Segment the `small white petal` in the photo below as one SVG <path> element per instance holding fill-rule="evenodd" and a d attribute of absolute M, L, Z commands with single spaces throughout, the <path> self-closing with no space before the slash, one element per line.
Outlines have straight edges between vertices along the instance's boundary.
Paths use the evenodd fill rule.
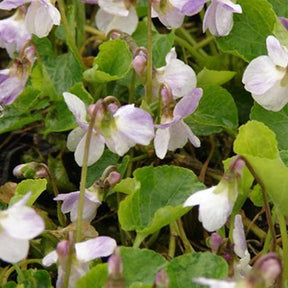
<path fill-rule="evenodd" d="M 121 16 L 128 16 L 129 12 L 129 10 L 127 9 L 123 0 L 99 0 L 98 3 L 99 6 L 105 11 L 110 14 Z"/>
<path fill-rule="evenodd" d="M 232 205 L 229 200 L 228 195 L 228 190 L 224 189 L 223 191 L 214 194 L 215 187 L 212 187 L 205 190 L 199 191 L 191 195 L 184 203 L 184 207 L 191 206 L 199 205 L 199 221 L 201 221 L 204 227 L 207 231 L 212 232 L 217 230 L 221 228 L 226 222 L 232 210 Z"/>
<path fill-rule="evenodd" d="M 157 129 L 156 134 L 154 140 L 154 144 L 155 152 L 158 158 L 163 159 L 164 159 L 168 149 L 168 146 L 170 138 L 169 127 L 168 128 L 162 129 L 161 128 Z"/>
<path fill-rule="evenodd" d="M 87 132 L 80 127 L 78 127 L 74 129 L 68 134 L 67 141 L 67 147 L 69 150 L 74 152 L 76 150 L 77 146 L 85 134 Z"/>
<path fill-rule="evenodd" d="M 286 71 L 283 69 L 278 69 L 272 61 L 269 56 L 261 56 L 252 60 L 247 67 L 243 75 L 242 81 L 245 85 L 245 89 L 253 94 L 260 95 L 266 92 L 274 86 L 276 82 L 281 80 L 285 75 Z"/>
<path fill-rule="evenodd" d="M 99 237 L 85 241 L 86 242 L 77 243 L 75 244 L 76 256 L 79 261 L 87 262 L 94 259 L 101 257 L 106 257 L 112 254 L 117 246 L 117 245 L 116 241 L 112 238 L 105 236 L 99 236 Z"/>
<path fill-rule="evenodd" d="M 213 35 L 220 36 L 227 36 L 230 32 L 232 30 L 233 24 L 233 12 L 224 8 L 222 5 L 218 5 L 216 9 L 215 22 L 216 29 L 218 33 Z"/>
<path fill-rule="evenodd" d="M 42 260 L 42 264 L 46 266 L 50 266 L 58 261 L 58 255 L 56 251 L 57 250 L 54 250 L 52 251 L 45 256 Z"/>
<path fill-rule="evenodd" d="M 207 285 L 212 288 L 236 288 L 237 283 L 235 282 L 231 282 L 223 280 L 214 279 L 210 279 L 202 277 L 198 277 L 200 278 L 195 278 L 192 280 L 196 283 L 204 285 Z"/>
<path fill-rule="evenodd" d="M 110 14 L 102 9 L 99 9 L 96 15 L 96 25 L 100 31 L 102 31 L 106 34 L 108 34 L 111 30 L 116 29 L 131 35 L 134 33 L 137 27 L 138 23 L 138 17 L 136 11 L 134 7 L 131 7 L 127 16 L 121 16 Z"/>
<path fill-rule="evenodd" d="M 169 151 L 173 151 L 179 148 L 180 148 L 184 147 L 188 140 L 188 138 L 186 129 L 185 125 L 187 125 L 182 122 L 184 121 L 180 121 L 176 123 L 169 128 L 170 135 L 170 139 L 169 143 L 168 148 Z"/>
<path fill-rule="evenodd" d="M 284 68 L 286 69 L 286 68 L 288 64 L 288 52 L 286 48 L 280 44 L 279 40 L 277 39 L 273 36 L 268 36 L 266 40 L 266 44 L 268 52 L 268 56 L 270 57 L 274 64 Z"/>
<path fill-rule="evenodd" d="M 90 142 L 88 160 L 87 165 L 89 166 L 93 164 L 99 160 L 103 153 L 105 147 L 104 140 L 101 135 L 93 134 L 92 133 Z M 86 133 L 77 146 L 77 147 L 74 154 L 75 160 L 78 165 L 81 166 L 83 165 L 83 159 L 85 147 L 86 137 Z"/>
<path fill-rule="evenodd" d="M 18 239 L 10 236 L 3 231 L 0 234 L 0 244 L 1 242 L 0 249 L 0 258 L 5 261 L 11 263 L 16 263 L 26 258 L 29 248 L 29 242 L 28 240 Z"/>
<path fill-rule="evenodd" d="M 232 232 L 234 244 L 234 251 L 240 258 L 244 258 L 247 250 L 247 248 L 245 234 L 242 219 L 241 214 L 240 216 L 239 214 L 235 216 L 233 234 Z"/>

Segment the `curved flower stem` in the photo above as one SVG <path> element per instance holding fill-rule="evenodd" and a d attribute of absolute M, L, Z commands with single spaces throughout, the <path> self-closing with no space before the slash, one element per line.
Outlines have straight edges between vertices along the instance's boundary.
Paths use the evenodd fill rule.
<path fill-rule="evenodd" d="M 138 233 L 137 234 L 133 244 L 133 248 L 139 248 L 141 244 L 145 238 L 146 237 Z"/>
<path fill-rule="evenodd" d="M 83 63 L 80 55 L 74 38 L 72 33 L 71 32 L 68 20 L 66 16 L 65 10 L 65 5 L 64 0 L 57 0 L 58 6 L 61 14 L 61 18 L 65 28 L 65 32 L 66 36 L 67 44 L 69 47 L 73 55 L 79 64 L 83 67 L 84 65 Z"/>
<path fill-rule="evenodd" d="M 195 252 L 195 251 L 190 243 L 190 242 L 187 237 L 185 231 L 183 227 L 182 220 L 180 219 L 178 219 L 177 222 L 179 237 L 181 238 L 183 245 L 185 249 L 185 253 L 190 253 Z"/>
<path fill-rule="evenodd" d="M 272 240 L 272 242 L 270 250 L 273 252 L 275 252 L 276 248 L 276 234 L 274 226 L 268 201 L 266 189 L 264 184 L 261 178 L 259 177 L 254 169 L 250 163 L 245 157 L 241 156 L 241 157 L 245 162 L 247 167 L 252 175 L 261 187 L 262 195 L 263 198 L 266 215 L 267 220 L 269 229 L 271 234 Z"/>
<path fill-rule="evenodd" d="M 168 254 L 169 258 L 173 259 L 175 255 L 176 245 L 176 238 L 178 235 L 179 234 L 177 230 L 178 230 L 177 224 L 174 220 L 174 222 L 170 223 L 169 227 L 170 227 L 169 247 Z"/>
<path fill-rule="evenodd" d="M 282 242 L 283 251 L 282 255 L 283 267 L 283 281 L 286 281 L 288 278 L 288 244 L 287 229 L 286 222 L 284 217 L 282 213 L 278 211 L 278 217 Z"/>
<path fill-rule="evenodd" d="M 152 75 L 153 71 L 152 54 L 152 20 L 151 16 L 152 4 L 152 0 L 148 0 L 147 15 L 147 71 L 146 80 L 147 78 L 146 87 L 146 94 L 145 99 L 148 105 L 150 103 L 152 99 Z"/>
<path fill-rule="evenodd" d="M 92 113 L 92 114 L 87 132 L 86 137 L 84 153 L 83 158 L 83 163 L 81 171 L 80 190 L 79 198 L 78 203 L 77 219 L 76 226 L 76 242 L 80 242 L 81 241 L 82 231 L 82 218 L 84 206 L 85 194 L 86 183 L 88 166 L 87 164 L 90 146 L 90 142 L 94 125 L 97 111 L 97 102 Z"/>

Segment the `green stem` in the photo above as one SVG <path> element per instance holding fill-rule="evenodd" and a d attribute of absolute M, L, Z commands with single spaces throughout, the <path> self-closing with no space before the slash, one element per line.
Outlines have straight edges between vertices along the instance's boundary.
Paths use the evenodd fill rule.
<path fill-rule="evenodd" d="M 136 237 L 133 244 L 133 248 L 139 248 L 141 244 L 145 238 L 146 237 L 142 235 L 137 233 Z"/>
<path fill-rule="evenodd" d="M 287 229 L 286 222 L 284 217 L 282 213 L 278 211 L 278 217 L 282 242 L 283 251 L 282 255 L 283 267 L 283 281 L 284 281 L 288 280 L 288 244 Z"/>
<path fill-rule="evenodd" d="M 22 283 L 26 280 L 25 279 L 24 275 L 21 269 L 18 264 L 14 264 L 15 269 L 17 273 L 19 281 L 18 282 Z"/>
<path fill-rule="evenodd" d="M 135 87 L 136 77 L 136 73 L 134 69 L 133 68 L 132 74 L 130 86 L 129 93 L 129 103 L 134 103 L 134 93 Z"/>
<path fill-rule="evenodd" d="M 58 6 L 61 14 L 61 18 L 64 25 L 67 43 L 67 44 L 71 51 L 74 57 L 79 63 L 84 69 L 84 65 L 83 63 L 76 44 L 75 39 L 71 30 L 70 29 L 69 23 L 65 12 L 65 5 L 64 0 L 57 0 Z"/>
<path fill-rule="evenodd" d="M 134 157 L 129 160 L 129 162 L 137 162 L 141 160 L 147 159 L 149 156 L 148 154 L 145 154 L 141 155 Z"/>
<path fill-rule="evenodd" d="M 179 236 L 181 239 L 185 249 L 185 253 L 191 253 L 195 252 L 195 251 L 190 243 L 190 242 L 187 237 L 184 229 L 183 226 L 181 219 L 179 219 L 178 218 L 177 223 L 179 234 Z"/>
<path fill-rule="evenodd" d="M 178 230 L 177 223 L 174 221 L 169 225 L 170 229 L 169 246 L 168 255 L 170 259 L 173 259 L 175 255 L 176 247 L 176 238 L 178 234 L 179 234 L 177 230 Z"/>
<path fill-rule="evenodd" d="M 191 44 L 182 38 L 175 36 L 175 42 L 176 42 L 187 49 L 194 58 L 199 62 L 203 62 L 205 61 L 205 57 L 198 52 Z"/>
<path fill-rule="evenodd" d="M 76 242 L 80 242 L 81 241 L 82 231 L 82 219 L 84 206 L 85 196 L 85 192 L 87 175 L 88 165 L 87 165 L 90 146 L 90 142 L 94 125 L 97 111 L 97 102 L 92 113 L 92 114 L 87 132 L 86 137 L 84 152 L 83 158 L 83 162 L 81 172 L 80 188 L 80 192 L 78 202 L 77 220 L 76 225 Z M 95 148 L 93 149 L 97 149 L 97 147 Z"/>
<path fill-rule="evenodd" d="M 195 50 L 196 49 L 200 49 L 204 47 L 209 44 L 211 44 L 209 43 L 215 39 L 213 35 L 211 35 L 205 38 L 201 41 L 197 43 L 193 46 Z"/>
<path fill-rule="evenodd" d="M 145 99 L 147 104 L 150 104 L 152 99 L 152 76 L 153 72 L 152 53 L 152 19 L 151 15 L 152 5 L 152 0 L 148 0 L 147 11 L 147 66 L 146 85 L 146 95 Z"/>
<path fill-rule="evenodd" d="M 257 181 L 261 188 L 265 211 L 268 225 L 271 235 L 272 239 L 271 250 L 273 252 L 275 252 L 276 248 L 276 234 L 272 218 L 267 195 L 266 188 L 262 180 L 257 174 L 253 167 L 250 163 L 246 158 L 242 156 L 242 158 L 245 162 L 247 167 L 254 178 Z"/>
<path fill-rule="evenodd" d="M 72 246 L 70 242 L 69 244 L 69 254 L 68 252 L 65 268 L 65 273 L 64 277 L 63 284 L 62 288 L 69 288 L 69 281 L 71 272 L 73 256 L 72 253 L 73 255 Z"/>

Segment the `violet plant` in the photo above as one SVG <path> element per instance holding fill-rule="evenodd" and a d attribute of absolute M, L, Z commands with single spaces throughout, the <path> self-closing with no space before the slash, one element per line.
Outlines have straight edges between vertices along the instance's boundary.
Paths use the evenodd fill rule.
<path fill-rule="evenodd" d="M 0 4 L 0 45 L 1 49 L 0 88 L 0 181 L 0 287 L 7 288 L 145 287 L 174 288 L 219 287 L 288 288 L 288 239 L 287 235 L 288 197 L 287 123 L 288 83 L 287 73 L 288 59 L 287 0 L 62 0 L 2 0 Z"/>

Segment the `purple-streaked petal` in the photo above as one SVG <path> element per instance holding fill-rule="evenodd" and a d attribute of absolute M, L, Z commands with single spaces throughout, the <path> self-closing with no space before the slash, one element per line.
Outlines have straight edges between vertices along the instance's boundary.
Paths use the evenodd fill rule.
<path fill-rule="evenodd" d="M 138 23 L 138 17 L 136 11 L 134 7 L 131 7 L 127 16 L 121 16 L 110 14 L 102 9 L 99 9 L 96 15 L 96 25 L 100 31 L 105 32 L 103 33 L 108 34 L 111 30 L 116 29 L 131 35 L 134 33 L 137 27 Z"/>
<path fill-rule="evenodd" d="M 77 204 L 76 202 L 78 201 L 80 192 L 78 191 L 74 191 L 76 192 L 73 192 L 65 194 L 59 194 L 53 199 L 56 201 L 63 201 L 62 205 L 61 206 L 61 211 L 64 213 L 69 213 Z"/>
<path fill-rule="evenodd" d="M 211 288 L 235 288 L 237 287 L 237 283 L 235 282 L 231 282 L 223 280 L 214 279 L 210 279 L 202 277 L 198 277 L 200 278 L 195 278 L 192 280 L 196 283 L 208 286 Z M 243 286 L 238 286 L 241 287 Z"/>
<path fill-rule="evenodd" d="M 85 134 L 87 132 L 80 127 L 78 127 L 74 129 L 68 134 L 67 141 L 67 147 L 69 150 L 74 152 L 76 150 L 77 146 Z M 87 129 L 88 127 L 88 122 L 87 124 Z"/>
<path fill-rule="evenodd" d="M 277 69 L 277 68 L 269 56 L 261 56 L 252 60 L 247 67 L 243 75 L 242 81 L 245 85 L 245 89 L 253 94 L 257 95 L 261 95 L 266 92 L 270 89 L 279 81 L 285 76 L 286 70 L 284 69 Z"/>
<path fill-rule="evenodd" d="M 281 110 L 288 102 L 288 85 L 284 86 L 282 85 L 281 81 L 277 81 L 274 86 L 273 86 L 268 90 L 264 93 L 260 95 L 257 95 L 253 93 L 252 94 L 253 99 L 260 105 L 266 109 L 271 111 L 275 111 L 276 112 Z"/>
<path fill-rule="evenodd" d="M 247 250 L 247 246 L 246 241 L 244 229 L 241 214 L 240 216 L 239 214 L 235 216 L 233 234 L 234 247 L 234 251 L 240 258 L 244 258 Z"/>
<path fill-rule="evenodd" d="M 53 25 L 60 25 L 60 17 L 61 19 L 60 12 L 50 3 L 43 0 L 39 1 L 32 1 L 32 2 L 28 9 L 27 14 L 25 18 L 25 23 L 28 31 L 36 35 L 40 38 L 47 36 L 51 30 Z"/>
<path fill-rule="evenodd" d="M 128 16 L 129 12 L 124 2 L 126 1 L 122 0 L 98 0 L 98 5 L 105 11 L 110 14 L 121 16 Z"/>
<path fill-rule="evenodd" d="M 180 100 L 176 105 L 173 112 L 173 116 L 175 117 L 184 118 L 188 116 L 194 112 L 197 108 L 199 104 L 199 102 L 203 94 L 203 90 L 200 88 L 196 88 L 194 89 Z"/>
<path fill-rule="evenodd" d="M 104 142 L 105 142 L 102 136 L 92 133 L 89 147 L 88 160 L 87 165 L 89 166 L 93 164 L 99 160 L 102 155 L 104 151 L 105 146 Z M 86 137 L 87 134 L 85 134 L 78 144 L 74 154 L 75 160 L 78 165 L 81 166 L 83 165 L 83 159 L 85 147 Z"/>
<path fill-rule="evenodd" d="M 288 52 L 286 48 L 280 44 L 279 40 L 277 39 L 273 36 L 268 36 L 266 40 L 267 52 L 268 50 L 268 55 L 274 64 L 284 68 L 285 69 L 287 69 L 288 61 Z"/>
<path fill-rule="evenodd" d="M 154 132 L 153 119 L 149 113 L 139 108 L 134 107 L 134 103 L 129 105 L 126 105 L 119 108 L 114 115 L 116 123 L 118 130 L 122 133 L 128 138 L 134 142 L 143 145 L 148 145 L 154 136 Z"/>
<path fill-rule="evenodd" d="M 26 258 L 29 248 L 29 241 L 12 237 L 11 236 L 7 234 L 2 230 L 0 233 L 0 244 L 1 242 L 0 249 L 0 259 L 10 263 L 16 263 Z"/>
<path fill-rule="evenodd" d="M 42 260 L 42 264 L 45 266 L 50 266 L 58 261 L 58 255 L 56 251 L 57 250 L 54 250 L 52 251 L 45 256 Z"/>
<path fill-rule="evenodd" d="M 99 237 L 85 241 L 86 242 L 76 243 L 75 246 L 76 254 L 76 258 L 80 261 L 87 262 L 94 259 L 102 257 L 106 257 L 112 254 L 117 246 L 117 245 L 116 241 L 112 238 L 105 236 L 99 236 Z"/>
<path fill-rule="evenodd" d="M 23 239 L 31 239 L 43 232 L 45 227 L 43 219 L 30 207 L 22 205 L 14 205 L 8 209 L 9 210 L 4 211 L 5 215 L 1 221 L 1 226 L 3 230 L 7 234 L 14 238 Z"/>
<path fill-rule="evenodd" d="M 158 158 L 163 159 L 164 159 L 168 149 L 168 146 L 170 138 L 169 128 L 163 129 L 159 129 L 161 128 L 157 129 L 154 140 L 154 144 L 155 152 Z"/>
<path fill-rule="evenodd" d="M 5 70 L 0 70 L 0 84 L 2 84 L 2 82 L 6 81 L 9 77 L 10 70 L 8 69 L 3 69 Z"/>
<path fill-rule="evenodd" d="M 76 120 L 79 125 L 80 126 L 84 124 L 87 125 L 86 116 L 87 116 L 86 107 L 83 101 L 75 95 L 68 92 L 65 92 L 63 93 L 64 99 L 69 109 L 73 114 L 75 116 Z"/>
<path fill-rule="evenodd" d="M 185 202 L 183 207 L 194 206 L 199 205 L 199 221 L 201 221 L 204 227 L 207 231 L 212 232 L 217 230 L 221 228 L 226 222 L 232 210 L 232 205 L 229 200 L 228 193 L 228 189 L 224 189 L 222 192 L 214 193 L 215 187 L 212 187 L 205 190 L 199 191 L 191 195 Z"/>
<path fill-rule="evenodd" d="M 177 8 L 185 15 L 191 16 L 196 14 L 200 12 L 203 8 L 205 3 L 210 0 L 170 0 L 170 2 L 173 6 Z"/>
<path fill-rule="evenodd" d="M 221 4 L 227 11 L 231 11 L 233 13 L 242 13 L 242 9 L 240 5 L 238 4 L 233 3 L 231 0 L 217 0 L 220 6 Z"/>
<path fill-rule="evenodd" d="M 31 2 L 33 0 L 3 0 L 0 4 L 0 9 L 7 10 L 15 9 L 16 8 L 27 3 Z"/>

